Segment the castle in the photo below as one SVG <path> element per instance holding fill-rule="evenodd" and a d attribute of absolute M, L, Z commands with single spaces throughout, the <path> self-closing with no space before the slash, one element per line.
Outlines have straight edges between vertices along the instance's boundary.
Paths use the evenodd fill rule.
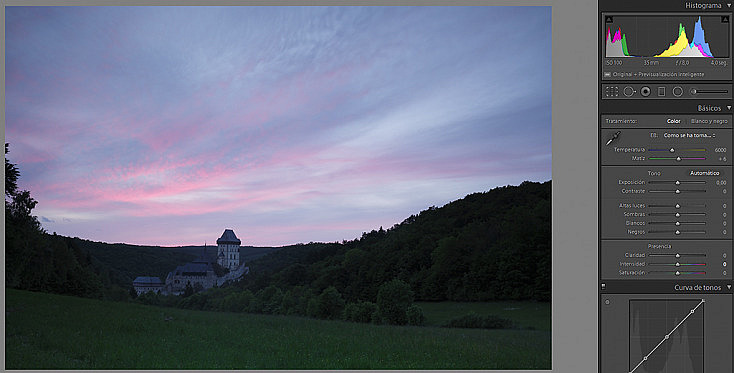
<path fill-rule="evenodd" d="M 230 228 L 225 230 L 221 237 L 217 240 L 218 252 L 217 263 L 221 266 L 233 270 L 239 266 L 239 251 L 241 242 Z"/>
<path fill-rule="evenodd" d="M 237 281 L 244 275 L 249 273 L 249 267 L 245 267 L 244 262 L 240 263 L 240 246 L 241 242 L 236 236 L 232 229 L 226 229 L 217 242 L 217 251 L 216 264 L 230 271 L 220 277 L 215 273 L 213 260 L 206 254 L 206 245 L 203 253 L 193 261 L 177 267 L 174 271 L 168 273 L 164 283 L 157 277 L 139 276 L 133 282 L 133 286 L 138 294 L 151 291 L 155 293 L 166 294 L 182 294 L 189 283 L 193 288 L 202 290 L 221 285 L 228 281 Z"/>

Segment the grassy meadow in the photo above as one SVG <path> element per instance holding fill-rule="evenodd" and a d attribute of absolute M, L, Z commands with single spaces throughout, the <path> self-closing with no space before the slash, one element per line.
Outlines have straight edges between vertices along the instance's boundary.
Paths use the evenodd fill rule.
<path fill-rule="evenodd" d="M 521 327 L 533 327 L 537 330 L 491 330 L 375 325 L 292 317 L 182 310 L 6 289 L 6 369 L 551 369 L 550 305 L 541 303 L 523 302 L 477 303 L 421 303 L 429 324 L 440 324 L 442 320 L 468 312 L 467 305 L 480 314 L 497 311 L 499 316 L 510 317 Z"/>
<path fill-rule="evenodd" d="M 551 304 L 547 302 L 507 301 L 499 301 L 497 302 L 416 302 L 422 309 L 426 317 L 426 323 L 429 325 L 442 325 L 456 317 L 472 312 L 482 315 L 494 315 L 514 321 L 518 328 L 522 328 L 547 331 L 551 331 Z"/>

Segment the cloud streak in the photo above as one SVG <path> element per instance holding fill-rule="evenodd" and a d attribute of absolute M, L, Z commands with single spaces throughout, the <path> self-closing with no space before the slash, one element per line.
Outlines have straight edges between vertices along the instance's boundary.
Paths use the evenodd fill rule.
<path fill-rule="evenodd" d="M 14 7 L 6 9 L 6 141 L 11 144 L 9 158 L 20 166 L 22 187 L 30 190 L 39 203 L 36 210 L 46 230 L 103 241 L 169 245 L 195 244 L 214 240 L 224 228 L 234 228 L 245 244 L 271 245 L 351 239 L 380 226 L 388 227 L 431 205 L 440 205 L 470 193 L 527 180 L 545 181 L 551 177 L 550 70 L 550 7 Z"/>

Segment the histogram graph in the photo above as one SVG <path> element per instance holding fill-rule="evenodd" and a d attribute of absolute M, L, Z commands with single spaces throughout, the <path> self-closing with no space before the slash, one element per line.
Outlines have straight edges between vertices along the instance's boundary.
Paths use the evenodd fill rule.
<path fill-rule="evenodd" d="M 658 16 L 606 15 L 604 32 L 605 54 L 606 58 L 631 57 L 688 57 L 721 58 L 729 56 L 729 17 L 716 15 L 697 16 Z"/>
<path fill-rule="evenodd" d="M 644 299 L 644 300 L 629 300 L 629 373 L 704 373 L 704 299 Z"/>

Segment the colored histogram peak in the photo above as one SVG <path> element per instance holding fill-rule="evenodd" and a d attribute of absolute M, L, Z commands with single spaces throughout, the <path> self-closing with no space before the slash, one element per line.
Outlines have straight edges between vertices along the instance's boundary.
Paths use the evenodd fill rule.
<path fill-rule="evenodd" d="M 621 34 L 621 28 L 618 28 L 616 31 L 613 39 L 612 42 L 616 42 L 621 40 L 622 39 Z"/>
<path fill-rule="evenodd" d="M 624 55 L 629 56 L 629 53 L 627 48 L 626 35 L 623 34 L 621 38 L 621 44 Z"/>
<path fill-rule="evenodd" d="M 671 44 L 669 48 L 662 52 L 661 54 L 655 55 L 655 57 L 666 57 L 677 56 L 681 54 L 686 48 L 689 48 L 689 41 L 688 41 L 684 26 L 681 24 L 679 24 L 678 37 L 676 41 Z"/>
<path fill-rule="evenodd" d="M 696 47 L 704 56 L 709 57 L 714 57 L 710 50 L 709 45 L 705 40 L 705 33 L 702 27 L 700 15 L 695 24 L 694 29 L 694 35 L 693 39 L 691 43 L 691 47 Z"/>
<path fill-rule="evenodd" d="M 611 29 L 608 27 L 606 40 L 607 46 L 607 52 L 610 48 L 616 50 L 620 57 L 623 56 L 629 56 L 627 46 L 626 35 L 621 32 L 621 28 L 617 28 L 613 37 L 611 34 Z M 609 56 L 609 53 L 606 54 Z"/>
<path fill-rule="evenodd" d="M 708 44 L 705 40 L 705 34 L 701 22 L 701 17 L 699 16 L 694 26 L 693 36 L 692 41 L 688 39 L 685 28 L 682 23 L 679 24 L 678 33 L 678 37 L 676 41 L 670 45 L 670 47 L 655 57 L 713 57 Z"/>

